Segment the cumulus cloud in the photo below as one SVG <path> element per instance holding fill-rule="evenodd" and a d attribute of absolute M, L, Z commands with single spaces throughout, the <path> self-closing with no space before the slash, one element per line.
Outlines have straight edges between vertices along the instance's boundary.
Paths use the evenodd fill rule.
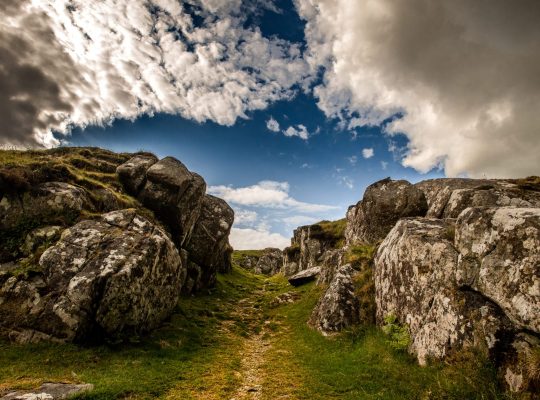
<path fill-rule="evenodd" d="M 298 137 L 304 140 L 308 140 L 309 134 L 306 127 L 304 125 L 300 124 L 295 126 L 290 126 L 285 130 L 283 132 L 284 135 L 288 137 Z"/>
<path fill-rule="evenodd" d="M 336 207 L 328 205 L 316 204 L 298 201 L 289 195 L 289 186 L 288 182 L 262 181 L 257 184 L 245 187 L 235 188 L 231 186 L 212 186 L 208 188 L 208 192 L 225 200 L 236 205 L 261 207 L 277 209 L 291 209 L 300 210 L 306 212 L 323 212 L 336 209 Z"/>
<path fill-rule="evenodd" d="M 368 159 L 374 156 L 374 152 L 373 148 L 365 148 L 362 150 L 362 154 L 363 158 Z"/>
<path fill-rule="evenodd" d="M 280 130 L 280 125 L 277 120 L 276 120 L 272 117 L 271 116 L 269 120 L 267 120 L 266 125 L 267 129 L 273 132 L 279 132 Z"/>
<path fill-rule="evenodd" d="M 240 209 L 236 209 L 235 211 L 235 215 L 234 224 L 237 225 L 250 225 L 254 224 L 257 220 L 258 216 L 257 212 L 253 211 Z"/>
<path fill-rule="evenodd" d="M 229 239 L 233 248 L 237 250 L 260 249 L 271 247 L 282 249 L 290 245 L 290 239 L 289 239 L 278 233 L 272 233 L 267 230 L 260 230 L 248 228 L 238 228 L 232 227 Z"/>
<path fill-rule="evenodd" d="M 536 0 L 422 1 L 379 0 L 375 1 L 337 0 L 295 0 L 298 11 L 307 22 L 305 31 L 310 64 L 314 70 L 324 66 L 323 83 L 314 89 L 319 106 L 327 116 L 340 118 L 351 129 L 361 126 L 382 126 L 387 135 L 405 134 L 410 141 L 401 163 L 423 172 L 441 166 L 451 176 L 465 173 L 474 176 L 486 175 L 490 177 L 538 174 L 540 167 L 540 112 L 540 80 L 537 75 L 540 70 L 540 3 Z"/>
<path fill-rule="evenodd" d="M 54 145 L 58 143 L 51 132 L 67 133 L 74 126 L 84 127 L 90 124 L 106 124 L 117 118 L 134 119 L 141 115 L 159 112 L 175 114 L 201 122 L 210 120 L 223 125 L 233 125 L 238 118 L 246 118 L 248 111 L 264 109 L 272 102 L 292 97 L 295 86 L 308 75 L 308 67 L 302 56 L 300 46 L 275 37 L 265 38 L 259 29 L 248 24 L 249 17 L 265 8 L 277 10 L 273 2 L 256 0 L 240 1 L 195 0 L 188 2 L 173 0 L 111 0 L 95 1 L 73 0 L 8 0 L 3 2 L 0 19 L 0 117 L 3 125 L 0 140 L 3 144 L 20 145 Z"/>
<path fill-rule="evenodd" d="M 302 215 L 295 215 L 283 218 L 283 220 L 287 225 L 295 227 L 303 225 L 307 225 L 312 224 L 319 221 L 318 219 L 313 217 Z"/>

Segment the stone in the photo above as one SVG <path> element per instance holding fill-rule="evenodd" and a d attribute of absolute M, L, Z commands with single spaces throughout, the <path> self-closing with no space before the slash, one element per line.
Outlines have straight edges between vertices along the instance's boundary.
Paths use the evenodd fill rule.
<path fill-rule="evenodd" d="M 481 293 L 500 306 L 513 323 L 518 327 L 540 333 L 540 208 L 495 207 L 497 208 L 473 207 L 462 212 L 457 220 L 455 244 L 460 253 L 457 269 L 457 281 L 460 286 L 466 286 Z"/>
<path fill-rule="evenodd" d="M 337 270 L 343 264 L 343 260 L 346 252 L 344 249 L 333 249 L 325 252 L 322 257 L 321 266 L 321 271 L 317 281 L 317 285 L 329 285 L 332 281 Z"/>
<path fill-rule="evenodd" d="M 178 250 L 165 232 L 132 209 L 108 213 L 95 220 L 84 220 L 65 230 L 58 242 L 43 253 L 39 261 L 39 269 L 35 274 L 8 277 L 0 286 L 0 325 L 14 340 L 33 341 L 43 339 L 53 339 L 68 342 L 98 342 L 105 339 L 117 340 L 130 335 L 147 332 L 155 328 L 171 314 L 177 302 L 185 275 Z"/>
<path fill-rule="evenodd" d="M 294 286 L 299 286 L 307 283 L 316 279 L 320 272 L 320 267 L 313 267 L 308 269 L 300 271 L 300 272 L 288 278 L 289 283 Z"/>
<path fill-rule="evenodd" d="M 355 294 L 354 277 L 357 272 L 353 269 L 351 265 L 347 264 L 338 268 L 328 288 L 317 304 L 310 317 L 309 324 L 324 334 L 329 334 L 341 331 L 345 328 L 358 323 L 360 320 L 360 306 L 358 298 Z"/>
<path fill-rule="evenodd" d="M 137 196 L 140 191 L 146 182 L 146 174 L 148 169 L 158 161 L 157 157 L 150 155 L 136 155 L 124 163 L 117 167 L 116 172 L 120 181 L 124 187 L 127 193 Z"/>
<path fill-rule="evenodd" d="M 24 242 L 20 249 L 22 255 L 29 256 L 35 252 L 39 248 L 43 246 L 49 247 L 46 244 L 51 244 L 57 240 L 60 236 L 60 234 L 64 228 L 60 226 L 46 226 L 39 228 L 33 230 L 27 234 Z"/>
<path fill-rule="evenodd" d="M 402 180 L 395 181 L 387 178 L 371 185 L 367 188 L 361 201 L 354 206 L 349 207 L 347 214 L 347 227 L 345 231 L 346 242 L 348 246 L 370 243 L 374 243 L 385 238 L 388 233 L 400 218 L 419 216 L 424 216 L 428 209 L 428 205 L 424 193 L 409 182 Z"/>
<path fill-rule="evenodd" d="M 152 165 L 146 172 L 146 183 L 137 197 L 145 206 L 155 212 L 157 217 L 169 228 L 176 244 L 180 247 L 187 243 L 197 220 L 200 215 L 207 183 L 198 174 L 190 172 L 181 162 L 172 157 L 167 157 Z"/>
<path fill-rule="evenodd" d="M 60 400 L 72 398 L 75 395 L 91 391 L 95 388 L 90 384 L 79 384 L 57 383 L 43 383 L 38 389 L 30 391 L 21 391 L 11 392 L 2 397 L 1 400 Z"/>
<path fill-rule="evenodd" d="M 276 274 L 281 271 L 281 269 L 283 262 L 283 253 L 280 249 L 274 248 L 267 248 L 262 251 L 262 253 L 253 269 L 254 272 L 258 274 L 262 274 L 270 276 Z"/>
<path fill-rule="evenodd" d="M 457 264 L 459 255 L 447 233 L 453 222 L 435 219 L 419 218 L 406 218 L 399 221 L 380 245 L 375 258 L 375 283 L 376 317 L 378 325 L 383 325 L 386 316 L 394 315 L 399 323 L 407 325 L 411 340 L 409 351 L 416 356 L 421 365 L 425 365 L 428 359 L 442 359 L 454 352 L 469 347 L 486 348 L 489 354 L 496 352 L 500 347 L 504 347 L 503 339 L 512 328 L 510 322 L 498 306 L 477 292 L 469 290 L 461 290 L 456 283 Z"/>
<path fill-rule="evenodd" d="M 502 368 L 503 379 L 508 389 L 513 392 L 522 392 L 539 393 L 540 383 L 540 339 L 527 333 L 519 333 L 512 342 L 509 353 Z"/>

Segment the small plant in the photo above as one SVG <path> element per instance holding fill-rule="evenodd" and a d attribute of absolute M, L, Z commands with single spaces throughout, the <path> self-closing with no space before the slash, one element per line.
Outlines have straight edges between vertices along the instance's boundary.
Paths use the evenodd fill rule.
<path fill-rule="evenodd" d="M 397 350 L 405 350 L 409 347 L 410 343 L 410 337 L 407 326 L 402 325 L 397 322 L 397 318 L 392 312 L 386 316 L 384 320 L 385 324 L 382 328 L 383 331 L 389 338 L 388 342 L 390 346 Z"/>

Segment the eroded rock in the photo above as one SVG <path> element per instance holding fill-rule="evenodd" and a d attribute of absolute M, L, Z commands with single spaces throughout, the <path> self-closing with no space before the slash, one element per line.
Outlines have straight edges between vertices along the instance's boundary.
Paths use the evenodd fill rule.
<path fill-rule="evenodd" d="M 157 157 L 150 155 L 136 155 L 123 164 L 117 167 L 116 171 L 120 181 L 128 193 L 136 196 L 140 191 L 146 182 L 146 174 L 148 169 L 158 161 Z"/>
<path fill-rule="evenodd" d="M 308 269 L 300 271 L 300 272 L 288 278 L 289 283 L 294 286 L 299 286 L 307 283 L 316 279 L 320 272 L 320 267 L 313 267 Z"/>
<path fill-rule="evenodd" d="M 273 275 L 277 274 L 281 270 L 283 262 L 283 253 L 280 249 L 274 248 L 268 248 L 263 250 L 261 255 L 258 260 L 253 270 L 255 273 L 267 275 Z"/>
<path fill-rule="evenodd" d="M 78 394 L 91 391 L 93 390 L 94 386 L 90 384 L 79 384 L 57 383 L 45 383 L 38 388 L 38 389 L 30 391 L 21 391 L 11 392 L 2 397 L 1 400 L 59 400 L 68 399 Z"/>

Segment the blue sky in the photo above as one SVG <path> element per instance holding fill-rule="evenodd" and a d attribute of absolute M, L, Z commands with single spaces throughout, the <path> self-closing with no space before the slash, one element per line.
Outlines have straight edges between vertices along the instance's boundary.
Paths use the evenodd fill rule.
<path fill-rule="evenodd" d="M 517 3 L 501 0 L 483 2 L 432 0 L 395 1 L 323 0 L 109 0 L 94 2 L 78 0 L 22 0 L 8 3 L 0 11 L 0 119 L 4 127 L 0 132 L 0 146 L 51 147 L 62 145 L 99 146 L 118 151 L 148 150 L 161 156 L 175 156 L 207 180 L 208 192 L 225 198 L 236 211 L 236 222 L 230 238 L 236 248 L 285 247 L 296 225 L 343 217 L 348 206 L 357 202 L 368 184 L 388 176 L 413 182 L 439 176 L 514 177 L 540 174 L 540 104 L 539 1 L 527 0 Z"/>

